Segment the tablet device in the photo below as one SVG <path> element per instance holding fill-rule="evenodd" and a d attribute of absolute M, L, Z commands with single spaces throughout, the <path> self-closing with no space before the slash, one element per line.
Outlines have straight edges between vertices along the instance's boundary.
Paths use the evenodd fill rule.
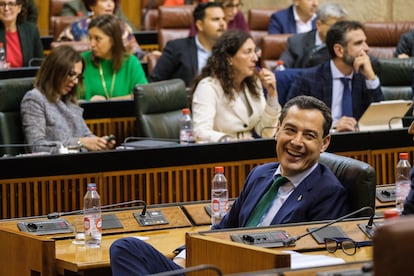
<path fill-rule="evenodd" d="M 403 127 L 402 123 L 402 119 L 408 111 L 412 105 L 412 101 L 402 100 L 393 100 L 390 101 L 373 102 L 364 113 L 358 122 L 359 130 L 362 131 L 383 130 L 399 128 Z"/>

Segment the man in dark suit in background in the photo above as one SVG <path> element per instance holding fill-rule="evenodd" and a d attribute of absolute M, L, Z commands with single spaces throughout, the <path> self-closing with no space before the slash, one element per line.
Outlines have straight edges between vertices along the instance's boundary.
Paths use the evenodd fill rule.
<path fill-rule="evenodd" d="M 337 131 L 355 131 L 358 129 L 357 122 L 368 107 L 373 102 L 384 100 L 379 80 L 374 71 L 369 57 L 367 53 L 369 48 L 366 42 L 366 37 L 363 30 L 363 26 L 360 22 L 343 20 L 336 23 L 330 28 L 327 34 L 326 41 L 327 48 L 329 52 L 331 60 L 311 68 L 306 69 L 296 79 L 293 83 L 288 93 L 287 100 L 293 98 L 299 95 L 308 95 L 313 96 L 321 100 L 331 108 L 333 120 L 333 129 Z"/>
<path fill-rule="evenodd" d="M 344 20 L 348 13 L 338 4 L 328 2 L 321 5 L 316 12 L 316 29 L 308 32 L 294 35 L 288 38 L 285 51 L 281 55 L 280 59 L 284 61 L 284 65 L 288 68 L 300 68 L 311 67 L 330 59 L 325 42 L 327 32 L 330 26 L 340 20 Z"/>
<path fill-rule="evenodd" d="M 227 25 L 223 8 L 221 3 L 211 2 L 197 4 L 195 8 L 193 14 L 195 25 L 197 29 L 197 36 L 169 41 L 166 45 L 154 69 L 149 77 L 150 82 L 179 78 L 185 81 L 186 86 L 191 86 L 195 76 L 199 73 L 206 63 L 208 58 L 211 54 L 212 47 L 216 41 L 227 29 Z"/>
<path fill-rule="evenodd" d="M 293 4 L 285 9 L 274 12 L 271 16 L 269 24 L 268 33 L 271 34 L 294 33 L 300 33 L 307 32 L 316 28 L 315 21 L 316 16 L 315 13 L 317 9 L 319 4 L 318 0 L 293 0 Z"/>

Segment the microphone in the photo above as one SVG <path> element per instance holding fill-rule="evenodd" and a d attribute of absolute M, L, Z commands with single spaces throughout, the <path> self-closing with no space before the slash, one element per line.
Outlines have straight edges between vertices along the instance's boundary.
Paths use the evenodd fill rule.
<path fill-rule="evenodd" d="M 362 212 L 370 210 L 371 214 L 368 224 L 366 225 L 367 229 L 370 227 L 372 228 L 373 222 L 374 217 L 375 213 L 372 207 L 368 206 L 359 209 L 353 212 L 336 219 L 320 227 L 314 229 L 304 234 L 294 237 L 287 238 L 282 241 L 284 246 L 295 246 L 296 241 L 297 241 L 306 236 L 323 229 L 336 223 L 344 220 Z"/>
<path fill-rule="evenodd" d="M 52 143 L 38 144 L 0 144 L 0 148 L 13 147 L 36 147 L 34 146 L 43 147 L 56 147 L 60 145 L 62 143 L 56 142 L 50 142 Z"/>
<path fill-rule="evenodd" d="M 109 208 L 122 206 L 137 203 L 142 203 L 144 207 L 140 215 L 140 217 L 146 217 L 146 213 L 147 207 L 146 202 L 142 200 L 134 200 L 130 201 L 112 204 L 101 206 L 101 210 L 107 209 Z M 47 215 L 47 218 L 50 219 L 56 219 L 62 216 L 65 216 L 75 214 L 83 214 L 84 210 L 73 210 L 75 211 L 63 212 L 54 212 Z"/>

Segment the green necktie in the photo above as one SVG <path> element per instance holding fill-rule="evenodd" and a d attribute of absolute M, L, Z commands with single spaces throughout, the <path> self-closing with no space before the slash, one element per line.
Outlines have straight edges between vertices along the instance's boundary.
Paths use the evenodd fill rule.
<path fill-rule="evenodd" d="M 246 228 L 247 227 L 257 226 L 260 221 L 265 213 L 269 208 L 273 201 L 278 191 L 279 187 L 283 185 L 289 181 L 287 178 L 280 175 L 278 175 L 267 192 L 263 195 L 254 209 L 248 220 L 246 224 Z"/>

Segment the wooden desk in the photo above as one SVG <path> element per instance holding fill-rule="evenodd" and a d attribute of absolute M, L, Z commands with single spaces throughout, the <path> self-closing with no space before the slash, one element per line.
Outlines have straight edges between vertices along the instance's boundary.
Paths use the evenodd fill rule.
<path fill-rule="evenodd" d="M 292 250 L 308 254 L 325 254 L 341 258 L 347 262 L 366 261 L 372 260 L 372 247 L 365 247 L 357 249 L 357 253 L 353 256 L 349 256 L 339 250 L 334 254 L 328 253 L 325 249 L 323 244 L 318 244 L 311 235 L 306 236 L 296 242 L 296 246 L 273 249 L 266 249 L 255 246 L 233 242 L 230 240 L 230 234 L 260 233 L 267 232 L 271 232 L 275 230 L 285 230 L 293 237 L 306 233 L 306 228 L 322 226 L 319 224 L 310 224 L 291 224 L 275 227 L 234 229 L 222 231 L 209 231 L 194 233 L 187 233 L 186 237 L 187 253 L 187 266 L 194 266 L 207 263 L 219 266 L 224 273 L 236 273 L 246 271 L 253 271 L 277 268 L 278 267 L 290 267 L 290 256 L 281 251 Z M 370 240 L 359 228 L 358 223 L 367 223 L 367 220 L 363 220 L 350 220 L 336 224 L 351 238 L 356 241 Z"/>

